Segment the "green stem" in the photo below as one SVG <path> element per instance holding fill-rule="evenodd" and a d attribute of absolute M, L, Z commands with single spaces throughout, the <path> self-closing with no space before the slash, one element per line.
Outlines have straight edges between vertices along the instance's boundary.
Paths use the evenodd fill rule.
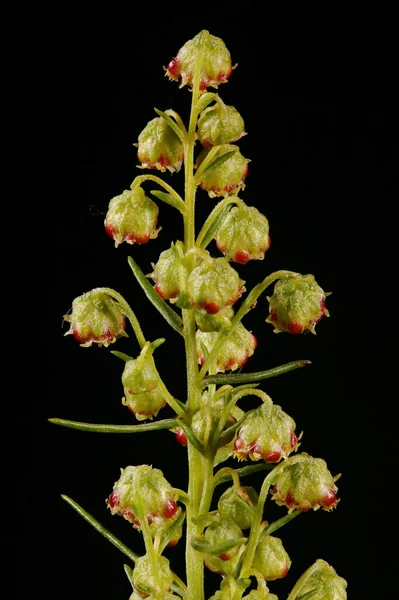
<path fill-rule="evenodd" d="M 270 470 L 274 468 L 274 465 L 262 462 L 262 463 L 256 465 L 252 465 L 238 469 L 233 469 L 239 478 L 243 477 L 266 470 Z M 228 481 L 233 478 L 233 476 L 230 470 L 225 470 L 228 468 L 221 468 L 215 475 L 215 486 Z M 222 470 L 224 474 L 219 475 Z"/>
<path fill-rule="evenodd" d="M 144 174 L 146 175 L 137 176 L 134 180 L 131 186 L 139 185 L 146 181 L 153 181 L 161 186 L 173 197 L 175 201 L 174 206 L 179 209 L 182 214 L 184 214 L 186 210 L 186 207 L 183 200 L 179 194 L 168 184 L 160 178 L 154 175 L 148 174 Z"/>
<path fill-rule="evenodd" d="M 150 423 L 138 425 L 118 425 L 96 424 L 72 421 L 58 418 L 50 418 L 49 421 L 57 425 L 77 430 L 104 433 L 142 433 L 150 431 L 165 429 L 171 429 L 177 426 L 178 422 L 174 419 L 167 419 Z"/>
<path fill-rule="evenodd" d="M 118 302 L 120 306 L 122 311 L 129 320 L 133 329 L 141 349 L 145 346 L 146 341 L 138 320 L 135 314 L 128 303 L 126 301 L 121 294 L 110 288 L 99 288 L 105 293 L 106 293 L 112 297 Z"/>

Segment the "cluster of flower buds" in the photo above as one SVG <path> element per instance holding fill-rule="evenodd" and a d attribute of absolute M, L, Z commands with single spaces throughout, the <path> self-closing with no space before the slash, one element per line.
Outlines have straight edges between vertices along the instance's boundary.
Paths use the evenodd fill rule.
<path fill-rule="evenodd" d="M 266 251 L 270 247 L 269 224 L 267 218 L 254 207 L 248 206 L 242 202 L 237 206 L 233 207 L 225 218 L 215 237 L 215 240 L 218 248 L 225 256 L 230 261 L 234 261 L 241 264 L 245 264 L 250 260 L 262 260 Z"/>
<path fill-rule="evenodd" d="M 197 124 L 197 137 L 202 145 L 208 149 L 216 145 L 228 144 L 238 140 L 245 135 L 245 127 L 243 119 L 235 107 L 226 105 L 219 96 L 216 96 L 216 101 L 214 105 L 208 107 L 201 112 Z"/>
<path fill-rule="evenodd" d="M 273 486 L 271 490 L 272 498 L 279 505 L 287 507 L 289 511 L 298 510 L 304 512 L 311 509 L 316 510 L 320 508 L 327 511 L 336 507 L 339 501 L 337 497 L 337 487 L 335 483 L 339 476 L 333 477 L 327 467 L 326 463 L 323 459 L 310 456 L 306 453 L 300 453 L 285 460 L 276 471 L 273 481 Z"/>
<path fill-rule="evenodd" d="M 138 142 L 136 145 L 138 149 L 137 153 L 137 157 L 143 168 L 155 169 L 163 172 L 167 169 L 171 172 L 179 171 L 182 165 L 184 157 L 184 149 L 183 144 L 177 135 L 166 121 L 161 117 L 157 117 L 149 121 L 138 137 Z"/>
<path fill-rule="evenodd" d="M 224 372 L 227 370 L 237 370 L 245 365 L 249 357 L 253 355 L 257 345 L 257 340 L 255 336 L 242 325 L 242 323 L 238 323 L 232 332 L 226 339 L 217 355 L 214 366 L 217 372 Z M 204 332 L 197 329 L 196 336 L 197 355 L 199 364 L 203 364 L 222 334 L 217 331 Z"/>
<path fill-rule="evenodd" d="M 247 412 L 244 420 L 237 432 L 234 444 L 233 456 L 239 460 L 246 460 L 249 458 L 254 461 L 262 459 L 266 462 L 271 463 L 275 463 L 286 457 L 292 452 L 297 450 L 299 443 L 295 430 L 296 425 L 293 419 L 283 411 L 279 405 L 275 405 L 270 399 L 265 400 L 260 407 Z"/>
<path fill-rule="evenodd" d="M 155 570 L 148 555 L 147 554 L 136 559 L 131 582 L 135 590 L 144 598 L 151 595 L 152 598 L 164 598 L 166 593 L 170 591 L 171 586 L 173 582 L 173 574 L 170 568 L 169 560 L 164 556 L 157 556 Z"/>
<path fill-rule="evenodd" d="M 263 531 L 259 539 L 255 552 L 254 558 L 252 563 L 252 567 L 258 570 L 263 576 L 266 581 L 272 581 L 278 579 L 284 578 L 287 574 L 291 566 L 291 561 L 280 539 L 270 535 Z"/>
<path fill-rule="evenodd" d="M 145 195 L 144 190 L 139 186 L 132 183 L 132 190 L 126 190 L 121 194 L 111 199 L 105 219 L 105 229 L 108 235 L 114 239 L 116 247 L 124 241 L 130 244 L 144 244 L 157 237 L 159 230 L 156 228 L 159 210 L 157 204 Z"/>
<path fill-rule="evenodd" d="M 295 599 L 308 597 L 314 600 L 346 600 L 347 596 L 346 592 L 347 584 L 346 580 L 339 576 L 331 565 L 319 558 L 315 563 L 304 572 L 298 580 L 290 594 L 289 597 Z"/>
<path fill-rule="evenodd" d="M 201 61 L 199 77 L 199 88 L 202 92 L 208 87 L 212 87 L 216 88 L 222 83 L 226 83 L 232 72 L 231 56 L 222 39 L 212 35 L 208 31 L 203 30 L 192 39 L 186 42 L 170 62 L 165 70 L 170 80 L 179 81 L 181 78 L 181 83 L 180 87 L 187 85 L 192 86 L 194 82 L 194 73 L 199 59 Z"/>
<path fill-rule="evenodd" d="M 200 176 L 199 187 L 208 192 L 209 197 L 233 195 L 245 188 L 245 179 L 248 173 L 248 164 L 250 160 L 244 157 L 241 153 L 238 146 L 233 144 L 222 144 L 219 149 L 218 158 L 228 153 L 231 154 L 222 162 L 221 162 L 213 168 L 205 169 L 202 175 Z M 196 168 L 198 169 L 211 151 L 207 148 L 203 148 L 196 160 Z"/>
<path fill-rule="evenodd" d="M 269 317 L 265 320 L 276 328 L 273 330 L 277 333 L 286 331 L 292 334 L 300 334 L 307 330 L 315 334 L 315 326 L 324 315 L 329 316 L 328 310 L 326 309 L 325 300 L 327 295 L 315 280 L 314 276 L 310 274 L 304 275 L 297 274 L 297 275 L 278 281 L 275 286 L 273 294 L 268 300 L 270 304 L 269 309 Z"/>
<path fill-rule="evenodd" d="M 117 338 L 127 335 L 125 331 L 126 323 L 125 318 L 117 302 L 107 293 L 101 288 L 97 288 L 78 297 L 73 300 L 71 314 L 64 316 L 64 320 L 70 323 L 70 328 L 65 335 L 72 334 L 77 341 L 84 347 L 90 346 L 94 343 L 100 346 L 107 346 L 116 341 Z"/>
<path fill-rule="evenodd" d="M 181 511 L 177 504 L 178 494 L 164 477 L 162 471 L 147 465 L 129 466 L 121 470 L 121 476 L 115 483 L 111 495 L 106 499 L 106 503 L 112 514 L 122 516 L 136 528 L 140 530 L 142 526 L 141 519 L 145 518 L 153 535 L 169 526 L 179 515 Z"/>
<path fill-rule="evenodd" d="M 151 419 L 157 415 L 159 411 L 167 404 L 159 388 L 159 376 L 156 370 L 152 355 L 151 346 L 148 341 L 143 348 L 139 356 L 126 362 L 122 376 L 122 381 L 125 395 L 121 402 L 140 420 Z"/>

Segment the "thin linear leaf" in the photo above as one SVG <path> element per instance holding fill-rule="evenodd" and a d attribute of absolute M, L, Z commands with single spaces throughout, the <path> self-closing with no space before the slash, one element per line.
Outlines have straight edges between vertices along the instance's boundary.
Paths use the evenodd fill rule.
<path fill-rule="evenodd" d="M 244 544 L 248 541 L 248 537 L 243 537 L 237 538 L 233 540 L 229 540 L 223 543 L 215 544 L 211 544 L 206 540 L 202 537 L 197 537 L 192 539 L 191 544 L 194 549 L 200 552 L 203 552 L 211 554 L 220 554 L 226 552 L 231 549 L 237 546 Z"/>
<path fill-rule="evenodd" d="M 196 112 L 199 113 L 203 111 L 210 103 L 216 99 L 217 95 L 217 93 L 208 92 L 204 94 L 203 94 L 198 101 L 195 107 Z"/>
<path fill-rule="evenodd" d="M 174 120 L 168 115 L 164 112 L 156 108 L 154 108 L 155 112 L 163 119 L 164 119 L 174 132 L 179 138 L 182 142 L 185 142 L 185 138 L 184 134 L 180 128 Z"/>
<path fill-rule="evenodd" d="M 174 539 L 179 533 L 185 519 L 185 514 L 182 510 L 178 517 L 173 521 L 171 525 L 167 530 L 163 532 L 159 547 L 159 552 L 162 553 L 170 541 Z"/>
<path fill-rule="evenodd" d="M 124 570 L 127 577 L 130 583 L 132 584 L 132 582 L 133 570 L 128 565 L 124 564 Z"/>
<path fill-rule="evenodd" d="M 129 256 L 128 258 L 128 262 L 138 282 L 149 300 L 171 326 L 175 330 L 182 335 L 183 327 L 182 319 L 157 293 L 133 258 Z"/>
<path fill-rule="evenodd" d="M 184 203 L 179 198 L 175 198 L 172 194 L 158 190 L 151 190 L 150 193 L 157 198 L 165 203 L 170 205 L 179 210 L 184 215 L 186 211 L 186 207 Z"/>
<path fill-rule="evenodd" d="M 206 232 L 203 236 L 201 241 L 200 248 L 205 249 L 212 240 L 216 235 L 219 229 L 223 223 L 227 215 L 230 211 L 232 207 L 232 204 L 227 204 L 220 213 L 215 219 Z"/>
<path fill-rule="evenodd" d="M 308 600 L 316 594 L 319 588 L 313 588 L 315 589 L 311 590 L 303 595 L 296 597 L 296 599 L 294 600 Z"/>
<path fill-rule="evenodd" d="M 213 159 L 202 171 L 199 176 L 195 176 L 197 186 L 201 181 L 205 174 L 209 174 L 209 173 L 223 164 L 227 160 L 237 152 L 237 150 L 232 150 L 234 151 L 229 151 L 222 154 Z"/>
<path fill-rule="evenodd" d="M 288 514 L 281 518 L 271 523 L 266 527 L 265 531 L 268 535 L 272 533 L 291 521 L 299 515 L 303 513 L 302 512 L 298 510 L 294 510 L 293 512 Z"/>
<path fill-rule="evenodd" d="M 132 360 L 132 357 L 122 352 L 113 350 L 109 352 L 119 358 L 125 362 Z"/>
<path fill-rule="evenodd" d="M 96 424 L 72 421 L 58 418 L 50 418 L 49 421 L 57 425 L 77 430 L 102 433 L 144 433 L 150 431 L 165 429 L 170 429 L 176 427 L 177 423 L 177 419 L 167 419 L 139 425 L 120 425 Z"/>
<path fill-rule="evenodd" d="M 211 384 L 222 385 L 228 384 L 247 383 L 253 381 L 258 381 L 278 376 L 310 364 L 312 362 L 308 360 L 298 360 L 267 370 L 258 372 L 220 375 L 211 375 L 204 378 L 203 383 L 204 387 Z"/>

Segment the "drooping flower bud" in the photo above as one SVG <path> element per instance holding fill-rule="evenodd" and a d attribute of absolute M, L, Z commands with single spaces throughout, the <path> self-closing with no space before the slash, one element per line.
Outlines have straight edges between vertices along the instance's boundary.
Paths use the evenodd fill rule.
<path fill-rule="evenodd" d="M 162 117 L 157 117 L 149 121 L 138 137 L 138 146 L 137 156 L 143 168 L 156 169 L 165 172 L 167 168 L 172 173 L 180 170 L 184 157 L 184 149 L 183 144 L 174 131 Z"/>
<path fill-rule="evenodd" d="M 320 286 L 316 282 L 312 274 L 302 275 L 298 274 L 289 278 L 278 281 L 275 285 L 272 297 L 268 298 L 270 304 L 269 309 L 269 316 L 265 321 L 274 325 L 276 333 L 286 331 L 293 334 L 299 334 L 307 330 L 315 334 L 315 326 L 324 315 L 329 316 L 328 310 L 325 305 L 326 294 Z"/>
<path fill-rule="evenodd" d="M 246 460 L 249 458 L 254 461 L 262 459 L 266 462 L 271 463 L 277 462 L 284 458 L 297 449 L 299 445 L 295 430 L 296 425 L 294 420 L 282 410 L 280 406 L 274 404 L 271 400 L 263 403 L 258 408 L 248 411 L 244 421 L 238 430 L 236 439 L 234 443 L 234 449 L 233 456 L 239 460 Z"/>
<path fill-rule="evenodd" d="M 347 600 L 347 594 L 346 592 L 347 584 L 346 580 L 338 575 L 332 566 L 322 559 L 317 559 L 314 564 L 305 571 L 298 580 L 288 598 L 297 598 L 304 597 L 307 593 L 314 592 L 308 597 L 314 600 Z"/>
<path fill-rule="evenodd" d="M 107 234 L 115 240 L 115 248 L 124 241 L 130 244 L 144 244 L 157 237 L 159 231 L 156 227 L 159 210 L 157 204 L 145 195 L 144 191 L 141 187 L 136 185 L 130 190 L 124 190 L 122 194 L 111 199 L 104 223 Z"/>
<path fill-rule="evenodd" d="M 187 283 L 187 290 L 190 300 L 191 305 L 195 308 L 199 310 L 201 309 L 210 314 L 214 314 L 228 306 L 232 306 L 241 296 L 244 290 L 243 286 L 245 282 L 241 280 L 238 273 L 233 269 L 225 258 L 210 258 L 203 260 L 193 269 L 188 278 Z"/>
<path fill-rule="evenodd" d="M 113 515 L 117 514 L 123 517 L 137 529 L 141 530 L 141 518 L 146 518 L 153 536 L 158 531 L 168 525 L 177 518 L 181 511 L 177 504 L 178 494 L 164 477 L 162 471 L 147 465 L 129 466 L 121 470 L 121 475 L 118 481 L 114 484 L 112 493 L 106 501 L 107 506 Z"/>
<path fill-rule="evenodd" d="M 204 332 L 213 332 L 222 330 L 227 329 L 231 327 L 231 320 L 234 315 L 234 310 L 229 306 L 214 314 L 203 313 L 199 311 L 195 311 L 195 317 L 196 323 L 199 329 Z"/>
<path fill-rule="evenodd" d="M 337 497 L 337 487 L 335 483 L 339 476 L 333 477 L 327 467 L 326 462 L 322 459 L 309 456 L 306 452 L 287 458 L 277 471 L 272 481 L 273 487 L 271 488 L 272 498 L 278 505 L 286 506 L 291 513 L 294 509 L 305 512 L 311 509 L 316 510 L 320 508 L 327 511 L 336 507 L 339 501 Z"/>
<path fill-rule="evenodd" d="M 89 347 L 94 343 L 100 346 L 108 346 L 122 336 L 127 336 L 125 329 L 126 325 L 125 318 L 121 311 L 117 302 L 107 293 L 100 288 L 97 288 L 78 297 L 73 300 L 71 314 L 64 316 L 64 320 L 70 323 L 70 328 L 65 335 L 72 334 L 77 341 L 84 347 Z"/>
<path fill-rule="evenodd" d="M 239 150 L 238 146 L 231 144 L 225 144 L 220 146 L 219 157 L 229 152 L 234 151 L 234 153 L 223 162 L 211 169 L 206 169 L 200 178 L 199 187 L 208 192 L 209 197 L 221 196 L 225 196 L 233 194 L 237 194 L 240 190 L 245 188 L 245 179 L 248 173 L 248 164 L 250 160 L 245 158 Z M 197 170 L 210 151 L 211 150 L 204 148 L 197 157 L 196 166 Z"/>
<path fill-rule="evenodd" d="M 197 125 L 197 136 L 201 144 L 205 147 L 209 148 L 217 145 L 228 144 L 238 140 L 245 135 L 244 127 L 245 127 L 243 119 L 235 107 L 226 105 L 218 96 L 216 103 L 212 106 L 207 108 L 200 114 Z"/>
<path fill-rule="evenodd" d="M 242 487 L 232 486 L 226 490 L 219 499 L 218 504 L 218 511 L 223 519 L 232 519 L 242 530 L 250 528 L 252 523 L 254 511 L 258 500 L 258 495 L 255 489 L 251 487 Z"/>
<path fill-rule="evenodd" d="M 252 566 L 262 574 L 266 581 L 270 581 L 282 578 L 286 576 L 291 566 L 291 560 L 279 538 L 269 535 L 264 530 L 260 537 L 256 548 Z"/>
<path fill-rule="evenodd" d="M 205 529 L 204 538 L 209 546 L 220 547 L 225 546 L 226 550 L 218 553 L 210 552 L 204 553 L 204 561 L 206 565 L 211 571 L 220 573 L 223 575 L 229 574 L 233 569 L 235 565 L 234 559 L 237 555 L 241 545 L 243 534 L 239 526 L 231 519 L 223 519 L 223 518 L 211 524 Z"/>
<path fill-rule="evenodd" d="M 122 376 L 122 382 L 124 389 L 125 396 L 121 402 L 136 416 L 137 420 L 151 419 L 158 414 L 159 410 L 165 406 L 166 402 L 159 389 L 159 376 L 156 370 L 148 343 L 143 348 L 139 356 L 126 362 Z"/>
<path fill-rule="evenodd" d="M 157 562 L 155 572 L 152 567 L 150 559 L 147 554 L 136 559 L 132 577 L 132 583 L 135 589 L 138 590 L 141 596 L 145 597 L 153 593 L 152 598 L 160 598 L 169 591 L 173 582 L 173 574 L 170 568 L 170 562 L 164 555 L 157 556 Z"/>
<path fill-rule="evenodd" d="M 227 337 L 216 358 L 215 366 L 217 372 L 224 372 L 227 370 L 237 370 L 245 365 L 249 357 L 253 355 L 257 345 L 257 338 L 243 326 L 242 323 L 238 323 L 233 332 Z M 203 364 L 222 334 L 217 332 L 203 332 L 197 329 L 196 336 L 197 355 L 199 364 Z"/>
<path fill-rule="evenodd" d="M 218 248 L 225 256 L 230 261 L 234 261 L 241 264 L 245 264 L 250 260 L 263 260 L 265 251 L 270 247 L 269 226 L 268 219 L 254 207 L 247 206 L 243 203 L 238 206 L 233 207 L 227 215 L 217 233 L 215 239 Z"/>
<path fill-rule="evenodd" d="M 177 56 L 173 58 L 166 69 L 166 74 L 170 80 L 178 81 L 181 77 L 181 83 L 180 87 L 187 85 L 193 86 L 194 71 L 200 54 L 201 66 L 199 78 L 199 89 L 202 91 L 209 87 L 217 88 L 219 84 L 226 83 L 231 74 L 232 68 L 230 54 L 225 45 L 223 40 L 210 34 L 207 30 L 203 30 L 192 39 L 186 42 L 183 47 L 179 50 Z"/>
<path fill-rule="evenodd" d="M 177 300 L 181 289 L 180 280 L 180 271 L 182 268 L 181 259 L 176 245 L 172 242 L 171 247 L 161 253 L 157 262 L 153 267 L 153 273 L 150 275 L 155 282 L 155 289 L 159 296 L 166 300 L 170 299 Z"/>

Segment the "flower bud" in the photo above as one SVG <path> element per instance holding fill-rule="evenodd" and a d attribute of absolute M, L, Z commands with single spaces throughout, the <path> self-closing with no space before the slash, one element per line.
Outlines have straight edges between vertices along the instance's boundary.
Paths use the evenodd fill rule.
<path fill-rule="evenodd" d="M 180 292 L 180 271 L 182 267 L 178 250 L 175 244 L 173 242 L 170 248 L 162 252 L 161 253 L 157 262 L 154 266 L 153 273 L 150 275 L 155 282 L 155 289 L 159 296 L 165 300 L 171 299 L 175 301 L 178 297 Z"/>
<path fill-rule="evenodd" d="M 164 477 L 162 471 L 147 465 L 129 466 L 121 470 L 121 475 L 118 481 L 114 484 L 112 493 L 106 501 L 107 506 L 113 515 L 117 514 L 123 517 L 137 529 L 141 530 L 141 519 L 146 518 L 153 535 L 168 525 L 177 518 L 181 510 L 177 505 L 178 494 L 171 486 Z"/>
<path fill-rule="evenodd" d="M 204 538 L 210 546 L 221 546 L 225 545 L 228 547 L 237 540 L 242 540 L 243 535 L 239 526 L 231 519 L 220 519 L 220 520 L 210 524 L 206 529 L 204 533 Z M 225 575 L 232 572 L 236 563 L 235 558 L 236 558 L 242 542 L 237 544 L 227 550 L 217 554 L 209 552 L 204 554 L 204 561 L 207 567 L 212 571 Z"/>
<path fill-rule="evenodd" d="M 199 187 L 208 192 L 209 197 L 221 196 L 225 196 L 233 194 L 237 194 L 240 190 L 245 188 L 244 181 L 248 173 L 248 164 L 250 161 L 243 156 L 239 150 L 238 146 L 231 144 L 225 144 L 220 147 L 219 157 L 231 151 L 236 151 L 232 155 L 223 162 L 211 169 L 206 169 L 200 178 Z M 210 149 L 204 148 L 197 157 L 196 168 L 198 168 L 209 153 Z"/>
<path fill-rule="evenodd" d="M 293 334 L 299 334 L 308 329 L 315 334 L 315 326 L 324 315 L 329 316 L 328 310 L 325 305 L 326 294 L 320 286 L 316 282 L 313 275 L 298 275 L 278 281 L 274 288 L 274 292 L 271 298 L 268 298 L 270 304 L 269 309 L 269 316 L 265 321 L 274 325 L 276 333 L 286 331 Z"/>
<path fill-rule="evenodd" d="M 225 258 L 215 258 L 210 258 L 203 260 L 193 269 L 188 278 L 187 283 L 187 289 L 189 296 L 191 305 L 198 310 L 202 310 L 210 314 L 214 314 L 226 307 L 234 304 L 241 296 L 245 288 L 243 288 L 244 281 L 241 280 L 238 273 L 229 264 Z"/>
<path fill-rule="evenodd" d="M 171 172 L 179 171 L 183 162 L 184 154 L 184 149 L 183 144 L 174 131 L 162 117 L 156 117 L 147 123 L 146 127 L 142 131 L 139 136 L 137 145 L 138 149 L 137 156 L 142 165 L 142 168 L 156 169 L 165 172 L 167 168 Z"/>
<path fill-rule="evenodd" d="M 291 561 L 289 556 L 285 550 L 281 541 L 279 538 L 269 535 L 264 530 L 259 539 L 255 552 L 252 567 L 258 570 L 263 576 L 266 581 L 270 581 L 282 578 L 286 576 L 291 566 Z"/>
<path fill-rule="evenodd" d="M 277 469 L 272 482 L 273 486 L 271 490 L 272 498 L 278 505 L 287 507 L 291 513 L 294 509 L 305 512 L 311 509 L 316 510 L 320 508 L 327 511 L 336 507 L 339 501 L 337 497 L 337 487 L 335 483 L 339 476 L 333 477 L 327 468 L 326 462 L 322 459 L 309 456 L 306 452 L 290 457 L 280 465 L 281 468 Z"/>
<path fill-rule="evenodd" d="M 105 221 L 105 229 L 108 235 L 114 239 L 116 247 L 124 241 L 130 244 L 144 244 L 158 236 L 159 229 L 156 229 L 158 214 L 159 210 L 157 204 L 145 195 L 144 191 L 141 187 L 136 185 L 130 190 L 124 190 L 122 194 L 111 199 Z"/>
<path fill-rule="evenodd" d="M 231 74 L 232 68 L 230 54 L 225 45 L 223 40 L 210 34 L 207 30 L 203 30 L 192 39 L 186 42 L 175 57 L 171 61 L 166 69 L 166 74 L 170 80 L 178 81 L 181 77 L 181 87 L 188 85 L 193 86 L 194 73 L 198 57 L 200 53 L 201 67 L 199 81 L 199 89 L 202 91 L 209 87 L 217 88 L 219 84 L 226 83 Z"/>
<path fill-rule="evenodd" d="M 267 218 L 254 207 L 247 206 L 243 203 L 238 206 L 232 208 L 224 220 L 215 237 L 215 240 L 218 248 L 225 256 L 230 261 L 234 261 L 241 264 L 245 264 L 250 260 L 263 260 L 265 251 L 270 247 L 269 226 Z"/>
<path fill-rule="evenodd" d="M 153 598 L 161 598 L 163 593 L 168 593 L 173 582 L 173 575 L 170 566 L 169 560 L 163 556 L 157 556 L 157 562 L 155 572 L 152 567 L 150 559 L 147 555 L 145 555 L 136 559 L 132 577 L 132 583 L 135 589 L 139 591 L 140 595 L 144 597 L 153 593 Z"/>
<path fill-rule="evenodd" d="M 329 565 L 325 560 L 317 559 L 313 565 L 304 572 L 298 580 L 290 594 L 290 598 L 298 598 L 303 597 L 310 592 L 314 592 L 308 597 L 314 600 L 346 600 L 347 596 L 346 592 L 347 584 L 346 580 L 339 576 L 336 572 L 333 567 Z"/>
<path fill-rule="evenodd" d="M 199 311 L 195 311 L 195 317 L 196 323 L 199 329 L 204 332 L 213 332 L 222 330 L 227 329 L 231 327 L 231 320 L 234 315 L 234 310 L 229 306 L 222 309 L 215 314 L 210 314 L 206 313 L 204 314 Z"/>
<path fill-rule="evenodd" d="M 122 376 L 122 382 L 124 389 L 125 396 L 121 402 L 136 416 L 137 420 L 151 419 L 158 414 L 159 410 L 165 406 L 166 402 L 159 389 L 159 377 L 154 364 L 152 356 L 146 345 L 141 352 L 137 359 L 132 359 L 126 362 Z"/>
<path fill-rule="evenodd" d="M 236 141 L 245 135 L 244 126 L 244 120 L 234 106 L 226 106 L 218 96 L 216 103 L 212 106 L 205 109 L 199 116 L 197 127 L 197 137 L 203 146 L 209 148 L 216 145 L 227 144 Z"/>
<path fill-rule="evenodd" d="M 233 332 L 227 337 L 216 358 L 216 372 L 223 372 L 230 370 L 234 371 L 244 366 L 250 356 L 252 356 L 257 345 L 257 338 L 243 326 L 242 323 L 238 323 Z M 197 329 L 196 336 L 197 355 L 199 364 L 203 364 L 222 334 L 215 332 L 203 332 Z"/>
<path fill-rule="evenodd" d="M 258 500 L 258 495 L 255 489 L 251 487 L 242 487 L 232 486 L 226 490 L 219 499 L 218 504 L 218 511 L 223 519 L 232 519 L 242 530 L 250 528 L 252 523 L 254 510 Z"/>
<path fill-rule="evenodd" d="M 117 302 L 107 293 L 100 288 L 97 288 L 78 297 L 73 300 L 71 314 L 64 316 L 64 320 L 70 323 L 70 328 L 65 335 L 72 334 L 77 341 L 84 347 L 88 347 L 95 343 L 101 346 L 108 346 L 122 336 L 128 336 L 125 332 L 126 322 Z"/>

